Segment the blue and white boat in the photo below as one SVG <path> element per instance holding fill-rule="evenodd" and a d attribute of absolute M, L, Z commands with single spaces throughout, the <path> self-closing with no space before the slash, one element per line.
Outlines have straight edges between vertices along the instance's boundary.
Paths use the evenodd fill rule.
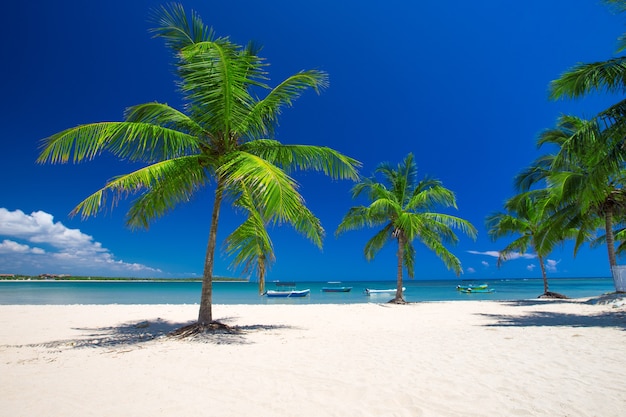
<path fill-rule="evenodd" d="M 282 298 L 291 297 L 305 297 L 310 294 L 310 289 L 298 290 L 292 289 L 294 290 L 267 290 L 264 294 L 268 297 L 284 297 Z"/>
<path fill-rule="evenodd" d="M 281 298 L 305 297 L 310 294 L 310 289 L 296 290 L 295 286 L 296 286 L 295 282 L 280 282 L 275 282 L 276 287 L 281 289 L 268 290 L 263 294 L 269 297 L 283 297 Z"/>

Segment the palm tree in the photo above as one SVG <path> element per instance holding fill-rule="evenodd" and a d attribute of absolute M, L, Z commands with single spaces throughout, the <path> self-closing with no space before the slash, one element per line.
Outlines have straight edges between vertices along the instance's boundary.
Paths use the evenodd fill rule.
<path fill-rule="evenodd" d="M 364 179 L 352 188 L 353 199 L 365 194 L 371 202 L 368 206 L 352 207 L 344 217 L 336 232 L 337 236 L 348 230 L 360 229 L 366 226 L 371 227 L 382 226 L 382 229 L 367 242 L 364 251 L 367 260 L 372 260 L 384 245 L 392 241 L 397 241 L 397 287 L 395 297 L 391 302 L 400 303 L 405 302 L 403 295 L 403 266 L 410 277 L 414 277 L 415 250 L 412 242 L 417 238 L 428 248 L 434 251 L 449 269 L 453 269 L 457 275 L 461 273 L 461 261 L 445 247 L 444 243 L 456 243 L 458 239 L 453 230 L 455 227 L 475 239 L 477 231 L 468 221 L 449 215 L 431 211 L 438 205 L 457 208 L 455 194 L 443 186 L 440 181 L 427 178 L 417 182 L 417 167 L 410 152 L 402 163 L 395 168 L 387 163 L 379 165 L 371 178 Z M 378 181 L 376 174 L 382 175 L 382 181 Z"/>
<path fill-rule="evenodd" d="M 266 84 L 265 63 L 252 43 L 245 47 L 234 44 L 227 38 L 217 38 L 194 11 L 188 18 L 181 4 L 158 9 L 155 14 L 155 35 L 162 38 L 175 54 L 180 89 L 186 104 L 183 112 L 156 101 L 127 108 L 124 121 L 88 124 L 68 129 L 44 139 L 38 162 L 63 163 L 90 160 L 104 151 L 131 161 L 145 162 L 146 166 L 134 172 L 113 178 L 102 188 L 81 202 L 71 213 L 86 217 L 94 215 L 105 205 L 107 197 L 113 195 L 113 205 L 121 198 L 131 194 L 138 194 L 127 214 L 127 225 L 133 228 L 147 228 L 149 224 L 209 185 L 214 186 L 214 197 L 209 235 L 204 265 L 202 290 L 198 320 L 192 331 L 202 331 L 214 326 L 212 315 L 212 281 L 219 215 L 223 199 L 230 198 L 234 201 L 249 200 L 248 207 L 260 212 L 262 220 L 289 224 L 321 248 L 324 231 L 319 221 L 305 205 L 294 180 L 287 173 L 299 169 L 321 171 L 334 178 L 358 179 L 357 161 L 327 147 L 300 145 L 285 145 L 271 138 L 280 112 L 309 88 L 319 93 L 328 83 L 327 73 L 315 70 L 303 71 L 289 77 L 273 88 Z M 259 228 L 254 226 L 248 233 L 257 233 Z"/>
<path fill-rule="evenodd" d="M 626 207 L 626 172 L 623 168 L 619 169 L 611 162 L 616 160 L 616 147 L 606 147 L 610 131 L 599 127 L 596 120 L 585 120 L 575 116 L 565 115 L 559 118 L 556 128 L 547 130 L 540 135 L 538 145 L 550 144 L 559 146 L 557 154 L 544 156 L 519 177 L 517 181 L 525 190 L 542 179 L 560 204 L 552 215 L 552 222 L 563 229 L 576 228 L 575 245 L 575 254 L 584 242 L 590 241 L 598 228 L 603 228 L 605 235 L 602 241 L 606 243 L 609 263 L 611 270 L 617 265 L 614 234 L 615 216 L 622 218 Z M 581 131 L 587 136 L 586 147 L 578 147 L 571 144 L 578 136 Z"/>
<path fill-rule="evenodd" d="M 526 253 L 529 249 L 535 252 L 539 261 L 544 285 L 544 296 L 548 297 L 563 298 L 564 296 L 549 291 L 549 287 L 545 265 L 545 260 L 557 243 L 561 243 L 567 237 L 572 235 L 571 229 L 565 230 L 551 218 L 555 208 L 555 198 L 548 188 L 522 193 L 508 200 L 505 204 L 505 212 L 499 212 L 489 215 L 486 221 L 488 233 L 493 240 L 508 236 L 520 235 L 499 252 L 498 265 L 510 258 L 511 254 L 515 252 Z"/>
<path fill-rule="evenodd" d="M 256 206 L 249 191 L 244 189 L 234 205 L 240 207 L 249 214 L 246 220 L 226 238 L 226 252 L 233 257 L 233 261 L 231 265 L 234 267 L 243 266 L 243 272 L 256 272 L 259 282 L 259 294 L 265 293 L 265 278 L 267 270 L 275 260 L 275 256 L 271 239 L 267 230 L 268 221 L 263 218 L 262 209 Z"/>

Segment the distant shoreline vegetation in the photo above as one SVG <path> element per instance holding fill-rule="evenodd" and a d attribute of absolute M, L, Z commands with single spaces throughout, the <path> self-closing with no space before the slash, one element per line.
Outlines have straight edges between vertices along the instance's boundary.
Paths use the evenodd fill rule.
<path fill-rule="evenodd" d="M 34 276 L 15 274 L 0 274 L 0 281 L 15 280 L 32 280 L 55 281 L 135 281 L 137 282 L 142 281 L 167 282 L 171 281 L 182 282 L 202 282 L 202 278 L 147 278 L 125 277 L 84 276 L 57 275 L 47 274 L 43 274 Z M 235 282 L 247 282 L 250 280 L 236 277 L 213 277 L 213 281 L 220 282 L 220 281 Z"/>

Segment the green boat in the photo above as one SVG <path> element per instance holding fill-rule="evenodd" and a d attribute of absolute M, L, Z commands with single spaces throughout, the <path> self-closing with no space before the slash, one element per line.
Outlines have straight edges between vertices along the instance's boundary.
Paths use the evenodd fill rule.
<path fill-rule="evenodd" d="M 488 288 L 488 284 L 483 284 L 481 285 L 457 285 L 456 288 L 459 291 L 465 293 L 489 293 L 494 292 L 494 289 L 490 288 Z"/>

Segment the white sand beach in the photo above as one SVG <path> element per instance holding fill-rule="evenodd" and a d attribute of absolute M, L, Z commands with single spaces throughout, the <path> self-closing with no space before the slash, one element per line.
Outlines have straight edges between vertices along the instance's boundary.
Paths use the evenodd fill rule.
<path fill-rule="evenodd" d="M 127 305 L 0 306 L 0 416 L 192 416 L 426 416 L 626 416 L 626 308 L 622 303 L 591 304 L 578 300 L 555 301 L 529 300 L 516 302 L 473 301 L 416 303 L 409 305 L 365 304 L 335 305 L 214 305 L 214 317 L 241 330 L 236 334 L 217 334 L 203 342 L 158 337 L 195 319 L 198 305 Z"/>

